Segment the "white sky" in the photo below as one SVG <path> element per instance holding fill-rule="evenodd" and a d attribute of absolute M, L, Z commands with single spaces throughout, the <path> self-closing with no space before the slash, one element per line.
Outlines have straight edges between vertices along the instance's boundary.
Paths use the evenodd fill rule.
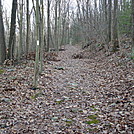
<path fill-rule="evenodd" d="M 9 10 L 11 10 L 12 4 L 12 0 L 2 0 L 2 4 L 4 7 L 5 8 Z M 72 3 L 73 3 L 72 7 L 76 2 L 76 0 L 70 0 L 71 2 Z M 31 7 L 32 5 L 32 0 L 29 0 L 30 4 Z"/>
<path fill-rule="evenodd" d="M 10 9 L 12 5 L 12 0 L 2 0 L 2 5 L 7 8 Z"/>
<path fill-rule="evenodd" d="M 2 3 L 4 11 L 7 10 L 8 14 L 11 12 L 12 2 L 12 0 L 2 0 Z"/>
<path fill-rule="evenodd" d="M 2 0 L 2 4 L 4 8 L 5 10 L 5 8 L 9 11 L 11 12 L 12 5 L 12 1 L 14 0 Z M 32 7 L 32 0 L 29 0 L 29 6 Z M 18 1 L 19 1 L 20 0 L 18 0 Z M 24 2 L 25 2 L 25 1 L 24 0 Z"/>
<path fill-rule="evenodd" d="M 8 17 L 10 18 L 11 15 L 12 3 L 12 1 L 14 0 L 2 0 L 2 2 L 4 13 L 6 10 L 7 16 Z M 69 6 L 74 10 L 76 4 L 76 0 L 70 0 L 71 4 L 70 2 L 71 5 Z M 30 8 L 31 9 L 33 5 L 32 2 L 32 0 L 29 0 L 29 4 Z M 46 4 L 46 0 L 44 0 L 45 2 Z M 26 2 L 25 0 L 23 1 Z M 20 0 L 18 0 L 18 1 L 19 1 Z M 36 3 L 35 2 L 35 4 L 36 4 Z M 3 16 L 4 18 L 4 15 Z"/>
<path fill-rule="evenodd" d="M 12 2 L 14 0 L 2 0 L 3 10 L 5 11 L 6 10 L 9 18 L 11 16 Z M 31 8 L 32 6 L 32 0 L 29 0 L 29 4 Z M 18 0 L 18 1 L 19 1 L 20 0 Z"/>

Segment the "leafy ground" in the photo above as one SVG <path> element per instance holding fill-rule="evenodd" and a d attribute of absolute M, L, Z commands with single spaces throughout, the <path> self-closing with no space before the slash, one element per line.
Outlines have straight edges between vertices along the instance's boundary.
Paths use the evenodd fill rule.
<path fill-rule="evenodd" d="M 134 88 L 134 71 L 133 64 L 131 60 L 125 58 L 121 58 L 117 55 L 112 55 L 107 57 L 100 54 L 93 56 L 93 55 L 88 59 L 73 59 L 72 55 L 80 51 L 79 47 L 75 46 L 67 46 L 65 52 L 59 52 L 58 58 L 62 60 L 56 62 L 52 61 L 47 62 L 44 66 L 44 71 L 39 77 L 39 85 L 37 90 L 32 90 L 31 87 L 33 79 L 34 64 L 32 60 L 27 63 L 23 63 L 14 67 L 7 67 L 3 69 L 0 69 L 0 134 L 133 134 L 134 132 L 134 98 L 133 94 Z"/>

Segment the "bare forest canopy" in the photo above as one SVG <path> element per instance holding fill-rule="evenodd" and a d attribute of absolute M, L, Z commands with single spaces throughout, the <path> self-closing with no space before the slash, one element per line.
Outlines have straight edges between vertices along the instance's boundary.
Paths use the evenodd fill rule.
<path fill-rule="evenodd" d="M 113 46 L 113 51 L 116 51 L 119 47 L 119 40 L 124 37 L 122 36 L 129 37 L 132 35 L 133 25 L 132 4 L 131 0 L 97 0 L 72 0 L 74 1 L 68 0 L 39 0 L 37 4 L 35 0 L 14 0 L 8 4 L 8 1 L 2 1 L 1 6 L 2 17 L 1 20 L 3 23 L 3 30 L 4 35 L 3 39 L 4 43 L 1 43 L 4 45 L 3 49 L 7 49 L 3 51 L 1 48 L 1 55 L 6 55 L 1 57 L 1 63 L 6 59 L 20 59 L 22 55 L 26 56 L 29 52 L 33 52 L 36 48 L 37 32 L 37 28 L 39 25 L 39 33 L 40 45 L 41 43 L 41 35 L 42 37 L 43 49 L 47 51 L 52 48 L 58 50 L 62 45 L 69 44 L 76 44 L 81 43 L 82 45 L 89 44 L 90 40 L 95 40 L 101 44 L 105 44 L 107 48 L 110 46 L 111 41 Z M 38 15 L 38 20 L 36 19 Z M 15 8 L 12 7 L 15 6 Z"/>

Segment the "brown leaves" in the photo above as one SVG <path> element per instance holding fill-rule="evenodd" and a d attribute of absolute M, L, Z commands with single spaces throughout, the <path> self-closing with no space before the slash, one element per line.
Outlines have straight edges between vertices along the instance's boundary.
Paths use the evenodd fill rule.
<path fill-rule="evenodd" d="M 99 55 L 90 59 L 72 59 L 71 55 L 78 52 L 79 48 L 76 46 L 67 46 L 66 51 L 58 53 L 61 60 L 57 62 L 51 61 L 51 64 L 45 64 L 43 73 L 39 76 L 39 85 L 37 90 L 29 90 L 32 84 L 33 78 L 33 62 L 30 61 L 26 64 L 19 65 L 14 68 L 5 69 L 4 73 L 0 74 L 0 120 L 0 133 L 50 133 L 54 134 L 59 133 L 80 134 L 95 133 L 99 134 L 100 133 L 132 133 L 133 129 L 133 108 L 134 104 L 133 99 L 133 76 L 134 72 L 130 60 L 127 65 L 121 64 L 122 65 L 117 64 L 120 59 L 116 59 L 116 57 L 111 55 L 107 58 Z M 51 56 L 57 57 L 54 53 Z"/>

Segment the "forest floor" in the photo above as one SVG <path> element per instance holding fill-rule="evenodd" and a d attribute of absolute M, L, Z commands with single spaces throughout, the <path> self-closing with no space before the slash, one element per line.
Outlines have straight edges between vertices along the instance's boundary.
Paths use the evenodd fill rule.
<path fill-rule="evenodd" d="M 34 67 L 34 62 L 30 60 L 27 64 L 23 63 L 14 67 L 8 67 L 0 69 L 0 134 L 134 134 L 134 97 L 132 92 L 134 91 L 134 71 L 133 64 L 131 60 L 118 60 L 121 58 L 116 55 L 112 55 L 107 57 L 100 54 L 93 55 L 88 59 L 73 59 L 72 56 L 74 53 L 78 53 L 81 49 L 77 46 L 66 46 L 65 51 L 59 52 L 59 61 L 50 61 L 45 64 L 43 73 L 39 77 L 39 82 L 37 90 L 32 90 L 31 87 L 33 81 Z"/>

